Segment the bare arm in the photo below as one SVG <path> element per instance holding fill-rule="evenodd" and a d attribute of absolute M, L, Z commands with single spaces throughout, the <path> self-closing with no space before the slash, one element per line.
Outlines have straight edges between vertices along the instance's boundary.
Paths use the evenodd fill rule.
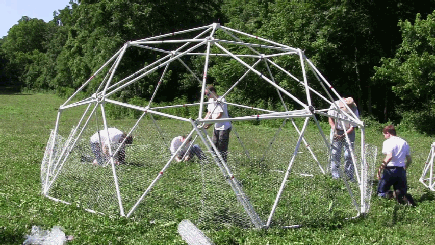
<path fill-rule="evenodd" d="M 392 158 L 392 152 L 391 152 L 387 154 L 383 162 L 385 163 L 386 166 L 391 160 Z"/>
<path fill-rule="evenodd" d="M 223 113 L 224 112 L 220 112 L 216 118 L 214 119 L 218 119 L 222 117 Z M 210 116 L 211 118 L 211 112 L 208 112 L 205 118 L 205 119 L 209 119 Z M 208 124 L 204 125 L 204 128 L 207 129 L 209 128 L 211 124 Z"/>
<path fill-rule="evenodd" d="M 348 135 L 354 131 L 354 127 L 352 125 L 346 132 Z"/>
<path fill-rule="evenodd" d="M 211 116 L 211 112 L 207 112 L 207 113 L 204 119 L 209 119 Z M 204 124 L 204 128 L 207 129 L 209 128 L 211 124 Z"/>
<path fill-rule="evenodd" d="M 329 116 L 328 121 L 332 129 L 335 129 L 335 119 L 334 119 L 330 117 Z"/>
<path fill-rule="evenodd" d="M 383 169 L 387 166 L 388 162 L 390 162 L 392 158 L 392 152 L 389 153 L 388 152 L 380 167 L 378 168 L 377 177 L 380 181 L 381 178 L 381 174 Z"/>

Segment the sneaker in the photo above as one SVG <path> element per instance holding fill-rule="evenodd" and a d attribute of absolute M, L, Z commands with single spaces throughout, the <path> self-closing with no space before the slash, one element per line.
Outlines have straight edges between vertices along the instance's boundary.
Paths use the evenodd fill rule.
<path fill-rule="evenodd" d="M 417 206 L 412 196 L 412 195 L 407 193 L 407 194 L 404 195 L 403 199 L 407 205 L 409 205 L 413 207 L 416 207 Z"/>
<path fill-rule="evenodd" d="M 400 204 L 404 204 L 404 199 L 403 199 L 404 197 L 401 191 L 399 190 L 395 190 L 393 193 L 393 195 L 396 201 Z"/>

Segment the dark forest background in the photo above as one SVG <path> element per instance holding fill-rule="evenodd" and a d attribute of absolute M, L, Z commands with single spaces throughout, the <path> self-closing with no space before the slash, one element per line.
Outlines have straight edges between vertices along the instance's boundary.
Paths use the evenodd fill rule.
<path fill-rule="evenodd" d="M 391 122 L 431 134 L 435 133 L 435 13 L 435 0 L 410 1 L 406 0 L 362 0 L 358 1 L 334 0 L 211 0 L 207 1 L 189 0 L 73 0 L 64 9 L 54 10 L 53 20 L 47 23 L 42 20 L 24 16 L 9 30 L 8 35 L 0 39 L 0 89 L 54 91 L 61 96 L 69 96 L 127 41 L 210 24 L 214 22 L 236 29 L 304 50 L 306 54 L 342 95 L 354 97 L 363 116 L 382 123 Z M 184 74 L 172 74 L 167 79 L 172 86 L 162 86 L 163 96 L 156 98 L 157 102 L 168 102 L 182 98 L 188 101 L 195 101 L 198 84 L 193 82 Z M 249 101 L 254 93 L 256 99 L 251 103 L 278 103 L 275 93 L 264 92 L 260 86 L 253 90 L 240 90 L 239 98 Z M 142 81 L 134 86 L 129 87 L 118 96 L 129 98 L 150 98 L 154 84 Z M 226 77 L 231 73 L 231 66 L 225 66 L 213 73 L 215 86 L 225 86 Z M 130 56 L 124 68 L 126 73 L 137 63 L 143 64 L 148 62 L 145 53 Z"/>

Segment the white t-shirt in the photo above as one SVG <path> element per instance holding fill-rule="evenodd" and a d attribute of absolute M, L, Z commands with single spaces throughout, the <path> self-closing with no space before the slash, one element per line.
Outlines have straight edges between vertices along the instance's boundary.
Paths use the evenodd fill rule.
<path fill-rule="evenodd" d="M 219 104 L 217 100 L 213 99 L 215 98 L 210 98 L 209 101 L 208 108 L 207 106 L 208 112 L 209 112 L 213 113 L 211 115 L 211 119 L 216 119 L 222 111 L 223 115 L 218 119 L 222 119 L 229 118 L 227 109 L 227 105 L 225 99 L 220 96 L 217 98 L 221 101 Z M 230 121 L 225 121 L 227 122 L 216 122 L 214 126 L 216 130 L 225 130 L 229 128 L 231 128 L 232 125 Z"/>
<path fill-rule="evenodd" d="M 107 131 L 105 130 L 100 130 L 98 134 L 98 132 L 91 136 L 90 142 L 93 143 L 100 143 L 109 144 L 111 142 L 114 143 L 118 143 L 122 142 L 123 138 L 123 132 L 115 128 L 108 128 L 108 130 L 110 138 L 108 136 Z M 110 140 L 110 142 L 109 143 L 109 138 Z"/>
<path fill-rule="evenodd" d="M 382 153 L 385 154 L 392 153 L 392 158 L 390 162 L 389 162 L 387 166 L 405 167 L 406 160 L 406 156 L 410 154 L 410 150 L 409 146 L 407 142 L 401 138 L 396 136 L 391 136 L 391 137 L 383 142 Z"/>
<path fill-rule="evenodd" d="M 335 101 L 333 105 L 332 103 L 328 111 L 328 115 L 330 116 L 334 116 L 339 118 L 348 119 L 347 116 L 345 116 L 337 111 L 337 108 L 339 108 L 340 102 L 340 100 L 336 101 Z M 336 120 L 335 126 L 337 130 L 344 130 L 342 125 L 341 120 Z M 346 130 L 350 128 L 350 126 L 356 127 L 355 126 L 357 125 L 352 125 L 351 123 L 344 121 L 343 121 Z M 359 118 L 359 112 L 357 108 L 355 107 L 356 108 L 351 108 L 354 114 Z M 348 113 L 348 114 L 352 115 L 349 113 Z"/>
<path fill-rule="evenodd" d="M 174 138 L 173 139 L 171 142 L 170 148 L 171 154 L 174 154 L 177 150 L 182 144 L 183 143 L 182 141 L 183 137 L 182 136 L 178 136 Z M 184 147 L 184 150 L 186 150 L 186 144 Z"/>

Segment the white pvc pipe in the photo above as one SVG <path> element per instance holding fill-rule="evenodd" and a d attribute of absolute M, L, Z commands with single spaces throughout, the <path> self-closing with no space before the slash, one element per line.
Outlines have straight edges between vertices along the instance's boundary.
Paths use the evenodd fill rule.
<path fill-rule="evenodd" d="M 304 108 L 307 108 L 307 105 L 302 102 L 294 96 L 285 90 L 278 86 L 269 79 L 261 74 L 261 73 L 240 59 L 241 58 L 236 57 L 223 47 L 217 43 L 214 44 L 217 46 L 225 52 L 229 54 L 235 59 L 243 65 L 249 69 L 251 69 L 251 70 L 273 86 L 278 89 L 285 94 L 293 99 L 293 100 Z"/>
<path fill-rule="evenodd" d="M 255 227 L 259 229 L 264 227 L 263 222 L 255 211 L 251 204 L 249 200 L 246 196 L 241 187 L 223 159 L 220 153 L 216 147 L 213 143 L 208 134 L 205 133 L 208 140 L 208 142 L 206 142 L 205 138 L 197 127 L 195 121 L 191 120 L 192 125 L 209 151 L 212 152 L 212 147 L 216 155 L 217 155 L 217 159 L 213 157 L 217 165 L 223 173 L 224 177 L 231 186 L 235 194 L 237 199 L 243 207 L 250 218 Z"/>
<path fill-rule="evenodd" d="M 106 99 L 106 102 L 118 105 L 129 108 L 141 111 L 158 115 L 166 117 L 183 121 L 189 121 L 189 119 L 184 118 L 168 114 L 160 112 L 155 111 L 149 108 L 137 106 L 121 102 L 109 99 Z"/>
<path fill-rule="evenodd" d="M 109 144 L 109 153 L 111 157 L 110 158 L 112 170 L 116 192 L 118 202 L 121 216 L 125 216 L 120 192 L 118 180 L 115 167 L 111 146 L 112 142 L 110 140 L 110 136 L 109 138 L 108 136 Z M 105 109 L 103 104 L 100 104 L 101 114 L 102 112 L 102 118 L 104 123 L 105 131 L 106 129 L 106 134 L 109 136 L 108 127 L 106 117 Z"/>
<path fill-rule="evenodd" d="M 147 71 L 139 76 L 128 82 L 111 91 L 109 94 L 108 92 L 106 96 L 110 96 L 111 94 L 115 93 L 120 90 L 129 85 L 142 78 L 150 73 L 154 72 L 154 71 L 163 66 L 177 59 L 181 56 L 205 44 L 203 43 L 205 42 L 201 42 L 185 51 L 181 54 L 175 56 L 157 66 Z"/>
<path fill-rule="evenodd" d="M 207 79 L 207 75 L 209 59 L 209 55 L 207 55 L 206 58 L 203 71 L 203 75 L 201 91 L 200 100 L 200 106 L 198 114 L 198 118 L 200 118 L 202 119 L 203 108 L 204 102 L 204 94 L 206 87 Z M 210 46 L 211 44 L 208 40 L 207 45 L 207 49 L 206 53 L 209 54 L 210 52 Z"/>
<path fill-rule="evenodd" d="M 268 59 L 267 60 L 267 61 L 283 72 L 285 73 L 291 78 L 302 85 L 304 86 L 306 85 L 297 78 L 289 72 L 280 66 L 278 65 L 274 62 Z M 329 103 L 331 103 L 325 97 L 313 89 L 309 86 L 308 87 L 310 91 L 311 91 Z"/>
<path fill-rule="evenodd" d="M 61 106 L 58 108 L 62 110 L 71 108 L 84 105 L 90 104 L 96 102 L 96 99 L 94 99 L 91 97 L 88 98 L 83 100 L 72 104 L 70 104 L 66 106 Z"/>
<path fill-rule="evenodd" d="M 165 75 L 166 75 L 167 70 L 170 64 L 169 62 L 167 65 L 166 63 L 166 65 L 158 83 L 155 90 L 152 95 L 147 107 L 150 107 L 157 93 L 157 92 L 160 87 Z"/>
<path fill-rule="evenodd" d="M 184 104 L 175 105 L 167 106 L 155 107 L 151 107 L 148 109 L 157 110 L 168 109 L 172 108 L 176 108 L 187 107 L 196 106 L 200 105 L 199 101 L 198 103 Z M 204 104 L 209 104 L 209 102 L 204 102 Z"/>
<path fill-rule="evenodd" d="M 284 176 L 283 181 L 282 181 L 275 200 L 273 205 L 268 219 L 265 227 L 269 227 L 273 216 L 276 210 L 279 201 L 286 184 L 286 183 L 291 172 L 292 167 L 296 157 L 297 156 L 301 141 L 302 141 L 302 137 L 305 132 L 306 126 L 307 128 L 308 120 L 310 118 L 307 117 L 304 122 L 302 130 L 301 129 L 302 134 L 299 136 L 294 152 Z"/>
<path fill-rule="evenodd" d="M 129 76 L 112 85 L 108 88 L 108 90 L 112 90 L 113 89 L 120 84 L 121 84 L 129 80 L 130 79 L 132 79 L 140 74 L 140 73 L 147 72 L 147 69 L 154 66 L 158 64 L 160 64 L 165 60 L 170 58 L 171 56 L 172 55 L 168 55 L 164 57 L 163 57 L 156 61 L 140 69 Z"/>
<path fill-rule="evenodd" d="M 195 130 L 193 129 L 188 135 L 186 138 L 188 140 L 183 141 L 181 145 L 176 151 L 170 158 L 169 160 L 164 166 L 158 174 L 157 176 L 151 183 L 145 191 L 131 209 L 128 213 L 126 217 L 130 217 L 132 213 L 136 210 L 138 206 L 143 200 L 146 196 L 152 189 L 160 178 L 163 176 L 164 172 L 168 169 L 171 164 L 171 163 L 175 157 L 187 143 L 190 138 Z"/>
<path fill-rule="evenodd" d="M 241 77 L 238 81 L 237 81 L 221 96 L 225 98 L 225 96 L 237 86 L 248 74 L 251 70 L 248 69 Z M 252 66 L 253 68 L 257 66 L 257 64 L 262 60 L 260 59 Z"/>
<path fill-rule="evenodd" d="M 292 48 L 292 47 L 275 42 L 272 41 L 264 38 L 260 37 L 245 33 L 244 32 L 233 29 L 223 26 L 221 26 L 221 28 L 227 30 L 231 31 L 235 33 L 241 34 L 252 38 L 267 42 L 268 43 L 281 47 L 287 49 L 297 52 L 297 49 Z"/>
<path fill-rule="evenodd" d="M 110 73 L 110 75 L 106 83 L 106 85 L 102 92 L 102 94 L 103 98 L 107 97 L 105 95 L 108 88 L 111 83 L 112 80 L 118 66 L 129 45 L 128 41 L 123 47 L 121 52 L 119 56 L 118 56 L 116 61 L 115 62 L 113 69 Z"/>
<path fill-rule="evenodd" d="M 206 32 L 212 29 L 213 28 L 213 24 L 209 25 L 203 26 L 202 27 L 194 28 L 186 30 L 179 31 L 165 34 L 163 35 L 156 36 L 147 38 L 138 40 L 135 42 L 140 42 L 138 43 L 145 41 L 153 40 L 166 37 L 173 36 L 177 35 L 191 32 L 201 30 L 208 29 L 204 32 Z"/>
<path fill-rule="evenodd" d="M 306 75 L 304 59 L 303 58 L 302 52 L 299 48 L 298 50 L 298 52 L 300 59 L 300 60 L 302 71 L 303 78 L 304 82 L 305 90 L 307 98 L 308 105 L 311 106 L 312 106 L 311 97 L 309 91 L 309 89 Z"/>
<path fill-rule="evenodd" d="M 114 55 L 102 66 L 85 82 L 82 86 L 69 97 L 63 105 L 65 105 L 78 93 L 97 75 L 100 71 L 112 61 L 117 56 L 118 56 L 122 49 L 122 48 Z"/>
<path fill-rule="evenodd" d="M 312 156 L 314 160 L 318 165 L 323 175 L 325 172 L 323 168 L 318 160 L 316 156 L 312 150 L 310 146 L 305 139 L 306 138 L 302 136 L 302 140 L 305 146 L 308 150 Z M 293 125 L 296 131 L 299 135 L 301 135 L 301 131 L 298 128 L 296 124 L 292 118 L 291 120 Z"/>
<path fill-rule="evenodd" d="M 367 189 L 366 183 L 368 175 L 368 165 L 366 161 L 365 154 L 365 128 L 361 128 L 361 161 L 360 165 L 361 169 L 361 180 L 360 184 L 361 200 L 361 213 L 366 213 L 368 207 L 366 207 L 365 202 L 366 198 L 370 198 L 371 197 L 366 197 L 366 187 Z M 358 169 L 354 170 L 357 171 L 357 170 Z"/>
<path fill-rule="evenodd" d="M 343 121 L 341 121 L 342 127 L 344 129 L 344 133 L 346 142 L 348 145 L 351 155 L 352 163 L 354 168 L 354 172 L 356 175 L 356 177 L 359 185 L 361 182 L 361 180 L 358 173 L 358 169 L 356 164 L 356 160 L 354 152 L 353 146 L 350 141 L 349 137 L 347 133 L 346 128 Z"/>

